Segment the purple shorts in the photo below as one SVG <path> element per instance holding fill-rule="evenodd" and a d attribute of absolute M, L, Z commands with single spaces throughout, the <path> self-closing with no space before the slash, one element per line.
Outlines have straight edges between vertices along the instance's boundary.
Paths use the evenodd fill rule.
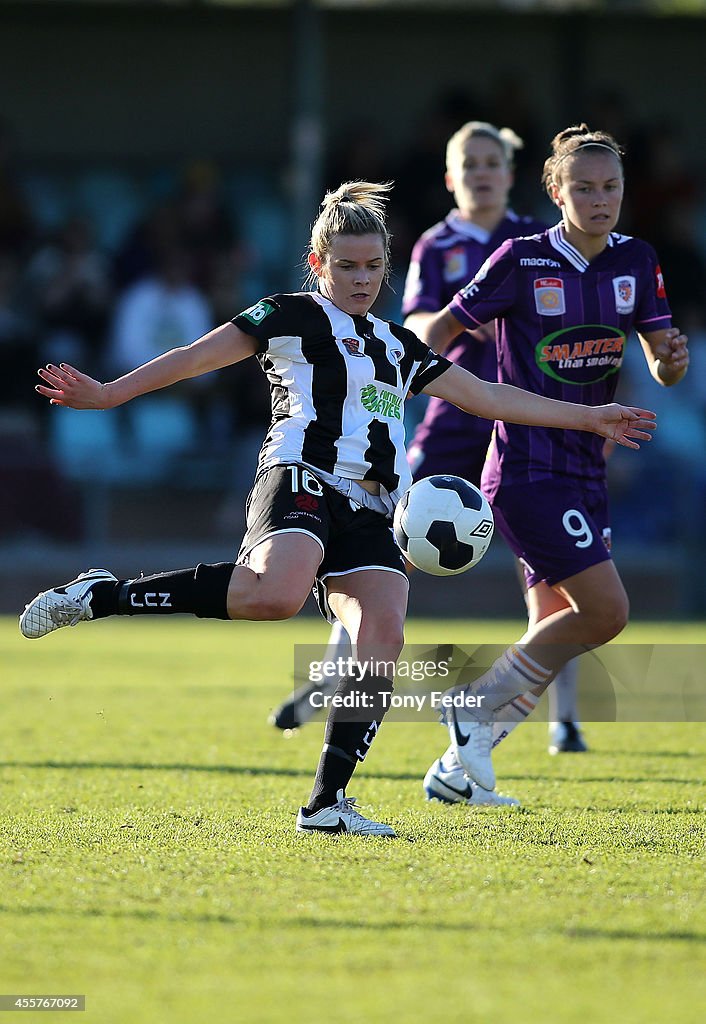
<path fill-rule="evenodd" d="M 570 481 L 547 480 L 531 484 L 501 486 L 491 504 L 498 529 L 509 546 L 522 563 L 528 589 L 540 582 L 553 586 L 586 569 L 610 558 L 611 536 L 606 488 L 588 489 Z"/>

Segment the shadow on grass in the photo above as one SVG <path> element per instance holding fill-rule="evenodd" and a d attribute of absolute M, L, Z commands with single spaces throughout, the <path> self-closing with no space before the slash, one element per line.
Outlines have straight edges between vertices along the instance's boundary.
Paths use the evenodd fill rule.
<path fill-rule="evenodd" d="M 63 916 L 81 919 L 129 919 L 187 924 L 225 924 L 231 926 L 240 925 L 248 929 L 254 927 L 251 920 L 224 914 L 175 914 L 163 913 L 156 909 L 108 910 L 97 908 L 77 909 L 47 906 L 15 907 L 0 904 L 0 913 L 22 917 L 37 916 Z M 268 926 L 276 929 L 308 927 L 313 928 L 355 929 L 381 931 L 431 930 L 457 932 L 467 932 L 469 927 L 467 922 L 443 922 L 421 918 L 413 921 L 389 921 L 361 922 L 350 919 L 336 919 L 305 917 L 288 918 L 274 917 L 268 920 L 258 916 L 257 929 Z"/>
<path fill-rule="evenodd" d="M 230 926 L 252 927 L 252 921 L 225 914 L 175 914 L 163 913 L 156 909 L 108 910 L 97 908 L 76 909 L 47 906 L 15 907 L 0 904 L 0 913 L 22 917 L 62 916 L 80 919 L 120 919 L 191 924 L 224 924 Z M 267 926 L 280 930 L 300 928 L 375 931 L 431 931 L 469 933 L 469 922 L 446 922 L 424 918 L 402 921 L 367 920 L 359 922 L 353 918 L 319 918 L 308 916 L 285 918 L 277 916 L 268 921 L 258 917 L 258 927 Z M 706 935 L 693 931 L 665 931 L 645 932 L 641 930 L 584 928 L 542 928 L 543 935 L 549 932 L 570 939 L 593 941 L 603 939 L 642 942 L 685 942 L 706 945 Z M 475 931 L 498 930 L 498 921 L 485 928 L 470 929 Z M 505 928 L 511 931 L 513 926 L 509 924 Z"/>
<path fill-rule="evenodd" d="M 206 765 L 181 763 L 89 762 L 76 762 L 48 760 L 35 762 L 15 761 L 0 761 L 0 769 L 5 768 L 72 770 L 162 771 L 217 773 L 227 775 L 301 777 L 311 777 L 314 768 L 288 768 L 239 765 Z M 503 783 L 515 782 L 570 783 L 574 785 L 585 784 L 604 784 L 615 780 L 615 776 L 583 776 L 579 778 L 560 776 L 547 772 L 547 774 L 502 774 Z M 702 785 L 702 779 L 670 778 L 651 776 L 630 777 L 621 775 L 618 780 L 622 783 L 647 784 L 659 784 Z M 380 780 L 420 782 L 424 770 L 420 768 L 420 772 L 392 772 L 371 770 L 365 772 L 366 777 Z"/>
<path fill-rule="evenodd" d="M 311 777 L 315 769 L 314 765 L 309 769 L 226 765 L 206 765 L 179 763 L 166 764 L 162 763 L 66 762 L 49 760 L 34 762 L 10 761 L 0 762 L 0 768 L 79 770 L 157 771 L 165 771 L 219 773 L 226 775 L 301 777 Z M 419 781 L 422 775 L 407 773 L 370 773 L 371 777 L 401 781 Z"/>

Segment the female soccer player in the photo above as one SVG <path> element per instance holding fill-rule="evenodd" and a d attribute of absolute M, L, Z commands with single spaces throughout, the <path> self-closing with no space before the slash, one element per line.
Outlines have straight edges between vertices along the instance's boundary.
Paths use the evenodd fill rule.
<path fill-rule="evenodd" d="M 508 241 L 493 254 L 470 283 L 421 332 L 433 349 L 442 353 L 462 330 L 497 319 L 499 379 L 542 395 L 592 405 L 613 399 L 627 338 L 633 328 L 638 332 L 649 369 L 657 382 L 670 387 L 684 376 L 688 365 L 687 339 L 672 327 L 662 276 L 654 250 L 644 242 L 614 232 L 621 206 L 624 184 L 620 148 L 611 136 L 580 125 L 558 133 L 542 176 L 548 193 L 561 212 L 561 223 L 538 236 Z M 459 716 L 452 707 L 447 719 L 454 751 L 470 777 L 488 789 L 495 784 L 492 762 L 493 724 L 502 719 L 515 724 L 529 713 L 558 670 L 573 656 L 611 640 L 627 622 L 628 599 L 611 557 L 604 461 L 601 442 L 584 433 L 497 423 L 483 475 L 483 486 L 503 536 L 524 566 L 528 589 L 529 627 L 474 686 L 473 693 L 484 698 L 481 710 Z"/>
<path fill-rule="evenodd" d="M 387 272 L 389 239 L 383 202 L 390 186 L 355 181 L 326 196 L 311 235 L 309 263 L 317 291 L 269 296 L 188 346 L 171 350 L 110 383 L 101 383 L 64 363 L 38 371 L 44 382 L 36 388 L 54 404 L 80 409 L 111 409 L 141 395 L 256 355 L 271 384 L 272 422 L 262 447 L 255 483 L 248 500 L 246 533 L 237 560 L 122 581 L 106 570 L 90 570 L 66 585 L 40 593 L 26 608 L 19 623 L 25 637 L 38 638 L 60 627 L 115 614 L 154 615 L 180 613 L 227 619 L 278 620 L 297 614 L 313 584 L 321 606 L 341 620 L 356 645 L 359 663 L 386 661 L 402 649 L 408 585 L 403 562 L 390 530 L 389 513 L 410 479 L 404 444 L 403 411 L 406 394 L 424 391 L 482 416 L 595 432 L 633 449 L 655 425 L 651 412 L 612 405 L 596 408 L 562 403 L 478 378 L 428 349 L 411 331 L 368 314 Z M 382 721 L 392 688 L 391 678 L 370 673 L 341 681 L 327 720 L 324 746 L 308 805 L 297 812 L 297 831 L 395 835 L 390 826 L 364 818 L 344 792 L 358 762 L 364 759 Z"/>

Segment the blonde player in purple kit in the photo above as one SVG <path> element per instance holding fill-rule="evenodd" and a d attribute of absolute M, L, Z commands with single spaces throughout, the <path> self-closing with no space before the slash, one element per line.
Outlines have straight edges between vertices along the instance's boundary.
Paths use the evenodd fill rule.
<path fill-rule="evenodd" d="M 548 193 L 561 212 L 561 223 L 536 236 L 504 242 L 466 287 L 418 332 L 435 350 L 443 353 L 462 330 L 497 321 L 498 379 L 545 396 L 594 406 L 613 400 L 628 335 L 636 330 L 653 378 L 668 387 L 682 379 L 688 367 L 687 339 L 673 327 L 656 253 L 647 243 L 615 232 L 625 187 L 620 147 L 610 135 L 580 125 L 557 134 L 542 177 Z M 483 703 L 475 711 L 450 707 L 447 718 L 453 751 L 472 781 L 489 790 L 496 784 L 491 754 L 494 744 L 527 716 L 565 662 L 616 637 L 628 620 L 628 599 L 612 558 L 602 442 L 579 432 L 496 423 L 482 482 L 501 532 L 524 566 L 528 589 L 529 629 L 471 688 Z"/>

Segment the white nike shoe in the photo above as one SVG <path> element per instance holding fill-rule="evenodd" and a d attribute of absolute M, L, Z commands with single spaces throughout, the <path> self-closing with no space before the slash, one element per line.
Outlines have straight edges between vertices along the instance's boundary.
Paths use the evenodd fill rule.
<path fill-rule="evenodd" d="M 364 818 L 355 808 L 356 798 L 345 797 L 343 789 L 338 789 L 337 794 L 337 802 L 312 814 L 307 814 L 305 808 L 300 808 L 296 821 L 296 832 L 308 833 L 341 834 L 346 833 L 369 836 L 396 837 L 396 833 L 391 826 Z"/>
<path fill-rule="evenodd" d="M 423 785 L 427 800 L 434 800 L 446 803 L 461 803 L 473 806 L 520 806 L 520 800 L 484 788 L 478 785 L 473 785 L 461 766 L 446 767 L 442 758 L 438 758 L 429 768 L 424 778 Z"/>
<path fill-rule="evenodd" d="M 91 569 L 67 584 L 38 594 L 26 607 L 19 620 L 20 630 L 24 636 L 31 639 L 42 637 L 59 628 L 76 625 L 78 622 L 92 619 L 93 615 L 90 607 L 91 589 L 97 582 L 117 582 L 117 578 L 106 569 Z"/>
<path fill-rule="evenodd" d="M 455 756 L 469 778 L 486 790 L 494 791 L 496 782 L 492 759 L 493 733 L 493 719 L 480 718 L 472 707 L 459 708 L 454 703 L 447 707 L 442 707 L 441 720 L 448 728 Z M 470 692 L 467 688 L 446 691 L 445 697 L 456 698 Z"/>

